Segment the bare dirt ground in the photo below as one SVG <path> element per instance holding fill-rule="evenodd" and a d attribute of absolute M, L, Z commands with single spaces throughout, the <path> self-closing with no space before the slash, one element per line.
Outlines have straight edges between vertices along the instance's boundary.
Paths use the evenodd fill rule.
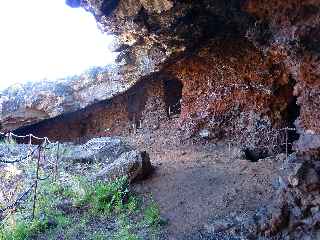
<path fill-rule="evenodd" d="M 212 218 L 227 216 L 231 213 L 246 213 L 268 204 L 274 193 L 273 183 L 277 176 L 280 163 L 279 158 L 267 158 L 254 163 L 241 158 L 241 154 L 239 149 L 223 143 L 217 144 L 173 144 L 168 135 L 162 134 L 155 136 L 149 136 L 146 141 L 146 134 L 128 140 L 139 148 L 148 152 L 152 162 L 156 168 L 155 172 L 149 179 L 135 184 L 133 189 L 141 194 L 152 194 L 153 198 L 160 204 L 162 216 L 169 221 L 164 239 L 201 239 L 197 237 L 190 237 L 202 229 L 206 228 L 208 221 Z"/>

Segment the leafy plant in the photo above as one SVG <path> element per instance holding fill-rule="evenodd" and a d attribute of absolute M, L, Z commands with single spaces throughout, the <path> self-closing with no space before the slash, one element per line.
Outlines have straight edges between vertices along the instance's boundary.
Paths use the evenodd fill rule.
<path fill-rule="evenodd" d="M 146 209 L 144 213 L 144 219 L 145 223 L 149 226 L 156 226 L 162 223 L 162 221 L 160 215 L 160 210 L 158 206 L 155 202 L 152 202 Z"/>
<path fill-rule="evenodd" d="M 94 190 L 91 195 L 92 197 L 92 203 L 91 205 L 93 209 L 94 210 L 98 212 L 104 212 L 109 213 L 113 211 L 113 210 L 120 211 L 124 208 L 125 200 L 128 195 L 129 192 L 128 187 L 128 183 L 127 178 L 120 178 L 110 183 L 98 183 L 94 186 Z"/>
<path fill-rule="evenodd" d="M 128 208 L 129 213 L 132 213 L 137 211 L 139 206 L 137 205 L 139 205 L 138 200 L 136 197 L 132 196 L 130 196 L 128 200 L 128 203 L 126 204 L 127 210 Z"/>
<path fill-rule="evenodd" d="M 29 222 L 27 220 L 23 220 L 17 221 L 17 219 L 14 220 L 16 221 L 9 225 L 5 227 L 3 225 L 0 230 L 0 239 L 3 240 L 24 240 L 30 238 L 30 237 L 45 231 L 46 230 L 50 227 L 50 222 L 47 220 L 36 220 Z"/>
<path fill-rule="evenodd" d="M 114 236 L 114 240 L 139 240 L 140 238 L 135 234 L 133 232 L 135 226 L 130 224 L 130 223 L 128 220 L 126 215 L 122 215 L 119 219 L 119 229 Z"/>

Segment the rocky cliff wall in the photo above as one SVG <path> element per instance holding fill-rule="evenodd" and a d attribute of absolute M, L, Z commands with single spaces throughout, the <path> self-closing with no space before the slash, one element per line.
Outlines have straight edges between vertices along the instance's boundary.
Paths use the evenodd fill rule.
<path fill-rule="evenodd" d="M 187 137 L 195 136 L 203 129 L 208 129 L 212 139 L 229 139 L 245 147 L 253 148 L 260 147 L 267 151 L 272 148 L 271 144 L 277 144 L 281 139 L 281 133 L 277 130 L 289 125 L 292 120 L 289 115 L 289 108 L 293 106 L 295 102 L 293 94 L 294 81 L 283 63 L 275 61 L 273 54 L 265 54 L 245 38 L 230 38 L 223 36 L 211 41 L 192 54 L 169 66 L 169 71 L 180 79 L 184 85 L 182 106 L 181 125 Z"/>
<path fill-rule="evenodd" d="M 120 94 L 131 88 L 142 78 L 158 71 L 167 72 L 182 81 L 184 86 L 181 126 L 185 137 L 195 136 L 204 128 L 209 128 L 213 138 L 241 135 L 246 128 L 247 140 L 239 136 L 245 144 L 251 143 L 252 147 L 263 146 L 269 137 L 264 133 L 292 124 L 299 113 L 296 124 L 302 140 L 296 146 L 307 149 L 309 145 L 314 147 L 319 140 L 318 111 L 313 110 L 319 108 L 318 60 L 317 55 L 319 51 L 317 39 L 319 20 L 319 3 L 315 1 L 256 1 L 252 0 L 206 1 L 155 0 L 151 1 L 105 0 L 68 1 L 74 7 L 80 5 L 95 15 L 99 26 L 102 30 L 115 36 L 113 50 L 119 53 L 116 63 L 108 67 L 104 73 L 92 78 L 85 77 L 56 84 L 48 83 L 40 85 L 26 85 L 19 88 L 12 88 L 2 93 L 0 98 L 2 127 L 4 131 L 36 123 L 40 121 L 78 110 Z M 315 133 L 314 140 L 310 140 L 309 133 Z M 308 133 L 308 137 L 303 137 L 303 133 Z"/>

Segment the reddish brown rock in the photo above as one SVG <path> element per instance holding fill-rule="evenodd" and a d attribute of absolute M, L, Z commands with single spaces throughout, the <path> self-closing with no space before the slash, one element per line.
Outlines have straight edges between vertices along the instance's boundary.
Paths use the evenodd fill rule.
<path fill-rule="evenodd" d="M 275 0 L 271 1 L 265 1 L 247 0 L 243 8 L 247 12 L 257 17 L 257 23 L 262 22 L 268 22 L 269 39 L 262 47 L 265 49 L 273 48 L 274 50 L 283 52 L 285 57 L 283 61 L 287 68 L 290 75 L 295 79 L 296 83 L 294 94 L 297 96 L 297 102 L 300 107 L 300 115 L 296 123 L 300 134 L 312 135 L 317 143 L 318 136 L 315 135 L 320 133 L 319 116 L 319 111 L 315 111 L 320 107 L 320 82 L 319 84 L 320 74 L 319 60 L 320 52 L 319 44 L 320 26 L 320 0 L 311 0 L 303 1 L 299 0 L 289 1 L 281 1 Z M 306 143 L 301 143 L 304 152 L 307 148 Z M 258 42 L 257 37 L 253 36 L 252 34 L 252 40 Z M 315 144 L 311 144 L 310 149 L 315 147 Z"/>
<path fill-rule="evenodd" d="M 186 137 L 196 136 L 201 129 L 209 129 L 214 137 L 218 139 L 225 138 L 232 139 L 237 143 L 251 147 L 272 147 L 270 139 L 274 140 L 275 145 L 279 139 L 279 133 L 274 129 L 279 129 L 291 123 L 288 117 L 289 108 L 295 100 L 293 94 L 293 85 L 285 65 L 279 59 L 283 58 L 271 52 L 265 55 L 251 43 L 245 39 L 234 39 L 222 38 L 211 42 L 201 49 L 170 66 L 169 71 L 180 79 L 183 84 L 181 123 L 182 128 L 186 133 Z"/>

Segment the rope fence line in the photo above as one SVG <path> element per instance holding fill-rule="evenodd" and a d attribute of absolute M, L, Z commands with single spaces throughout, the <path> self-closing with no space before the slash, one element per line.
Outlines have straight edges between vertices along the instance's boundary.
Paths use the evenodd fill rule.
<path fill-rule="evenodd" d="M 0 159 L 0 163 L 9 164 L 18 163 L 28 159 L 29 158 L 34 155 L 34 154 L 37 150 L 37 149 L 36 147 L 33 151 L 28 153 L 28 155 L 22 158 L 20 156 L 20 159 L 12 161 L 9 161 Z"/>
<path fill-rule="evenodd" d="M 52 142 L 46 137 L 38 137 L 32 134 L 24 135 L 17 135 L 11 132 L 8 133 L 0 132 L 0 136 L 8 137 L 8 138 L 12 139 L 12 137 L 23 139 L 25 138 L 29 138 L 29 142 L 31 142 L 33 138 L 37 140 L 42 140 L 47 141 L 50 145 Z"/>
<path fill-rule="evenodd" d="M 7 133 L 0 132 L 0 136 L 7 138 L 8 144 L 14 143 L 13 139 L 28 139 L 28 150 L 26 156 L 21 157 L 20 152 L 18 155 L 19 159 L 10 161 L 2 159 L 5 155 L 4 154 L 0 155 L 0 164 L 4 164 L 7 165 L 20 163 L 24 161 L 32 161 L 36 160 L 35 171 L 35 177 L 30 179 L 31 183 L 25 184 L 29 186 L 20 192 L 22 193 L 18 193 L 16 198 L 12 200 L 12 197 L 7 198 L 3 190 L 7 187 L 4 185 L 4 189 L 0 189 L 4 198 L 8 201 L 7 205 L 0 209 L 0 224 L 8 217 L 15 212 L 18 207 L 33 193 L 32 204 L 32 219 L 34 219 L 36 211 L 38 195 L 39 194 L 38 187 L 40 181 L 44 181 L 52 177 L 53 181 L 57 181 L 59 173 L 58 174 L 59 168 L 58 170 L 60 155 L 59 153 L 60 149 L 60 144 L 58 141 L 54 143 L 50 141 L 48 137 L 38 137 L 32 134 L 24 135 L 23 136 L 15 134 L 11 132 Z M 55 159 L 52 163 L 46 156 L 47 154 L 46 150 L 49 150 L 55 147 L 56 146 L 56 150 Z M 52 171 L 46 175 L 45 167 L 40 164 L 47 164 L 47 166 L 51 166 Z M 43 169 L 46 176 L 42 177 L 40 175 L 40 169 Z M 34 145 L 32 140 L 42 141 L 40 143 L 38 142 Z M 14 155 L 10 150 L 8 145 L 8 152 Z M 33 146 L 36 146 L 34 149 Z"/>

